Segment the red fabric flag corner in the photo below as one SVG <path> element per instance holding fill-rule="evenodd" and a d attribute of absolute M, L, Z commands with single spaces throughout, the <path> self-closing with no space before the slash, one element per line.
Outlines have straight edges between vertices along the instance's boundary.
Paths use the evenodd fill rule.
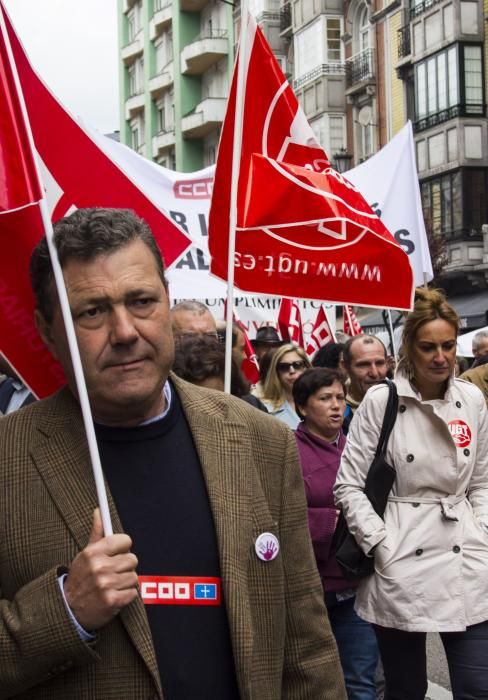
<path fill-rule="evenodd" d="M 282 298 L 280 305 L 278 317 L 278 327 L 283 341 L 296 344 L 304 348 L 303 330 L 302 328 L 301 315 L 297 300 L 293 299 Z"/>
<path fill-rule="evenodd" d="M 344 305 L 343 310 L 343 323 L 344 333 L 352 337 L 362 334 L 363 330 L 357 319 L 357 318 L 350 305 Z"/>

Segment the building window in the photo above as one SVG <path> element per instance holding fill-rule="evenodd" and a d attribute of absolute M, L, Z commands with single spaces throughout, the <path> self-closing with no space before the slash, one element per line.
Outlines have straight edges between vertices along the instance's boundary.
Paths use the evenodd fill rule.
<path fill-rule="evenodd" d="M 137 33 L 136 19 L 137 15 L 136 16 L 135 8 L 132 8 L 127 16 L 127 26 L 128 42 L 130 43 L 134 40 Z"/>
<path fill-rule="evenodd" d="M 165 108 L 164 104 L 159 104 L 157 107 L 157 124 L 158 132 L 164 132 L 166 129 L 166 121 Z"/>
<path fill-rule="evenodd" d="M 357 51 L 361 52 L 369 48 L 370 44 L 370 27 L 368 7 L 366 5 L 362 5 L 359 9 L 358 14 L 358 38 Z"/>
<path fill-rule="evenodd" d="M 296 33 L 294 38 L 295 46 L 295 77 L 298 78 L 324 64 L 334 66 L 341 65 L 344 61 L 343 45 L 340 38 L 343 33 L 343 17 L 321 15 L 318 19 L 301 31 Z"/>
<path fill-rule="evenodd" d="M 137 2 L 129 11 L 127 14 L 127 33 L 128 43 L 131 43 L 136 37 L 141 27 L 141 10 L 142 8 L 141 3 Z"/>
<path fill-rule="evenodd" d="M 464 59 L 464 76 L 465 98 L 466 106 L 470 113 L 483 114 L 483 85 L 482 62 L 482 50 L 480 46 L 470 46 L 466 45 L 463 47 Z"/>
<path fill-rule="evenodd" d="M 324 114 L 309 123 L 318 142 L 324 149 L 330 159 L 345 146 L 346 142 L 345 121 L 345 116 L 340 114 L 336 115 L 330 114 Z"/>
<path fill-rule="evenodd" d="M 342 60 L 342 44 L 341 40 L 342 30 L 342 22 L 341 18 L 335 18 L 325 17 L 326 27 L 326 39 L 327 63 L 340 63 Z"/>
<path fill-rule="evenodd" d="M 127 70 L 128 76 L 128 93 L 130 97 L 136 94 L 137 87 L 136 74 L 136 68 L 135 64 L 130 65 Z"/>
<path fill-rule="evenodd" d="M 483 115 L 484 111 L 482 60 L 482 46 L 455 45 L 432 56 L 415 66 L 415 100 L 416 130 L 432 127 L 456 116 Z"/>
<path fill-rule="evenodd" d="M 456 232 L 460 232 L 462 228 L 461 189 L 461 172 L 457 171 L 421 184 L 421 191 L 423 212 L 427 230 L 433 234 L 439 236 L 451 237 Z"/>
<path fill-rule="evenodd" d="M 427 229 L 435 235 L 440 235 L 450 238 L 464 236 L 481 236 L 481 227 L 488 219 L 488 204 L 485 194 L 488 184 L 488 177 L 486 171 L 468 168 L 456 171 L 421 183 L 422 206 Z"/>
<path fill-rule="evenodd" d="M 141 144 L 139 125 L 135 125 L 134 127 L 131 127 L 131 145 L 132 149 L 137 151 L 139 148 Z"/>

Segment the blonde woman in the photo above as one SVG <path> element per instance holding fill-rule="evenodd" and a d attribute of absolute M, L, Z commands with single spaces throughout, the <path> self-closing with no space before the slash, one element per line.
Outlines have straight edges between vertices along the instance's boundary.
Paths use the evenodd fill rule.
<path fill-rule="evenodd" d="M 300 421 L 295 409 L 292 391 L 294 382 L 311 364 L 303 348 L 292 344 L 285 344 L 274 353 L 264 385 L 262 400 L 271 415 L 286 423 L 291 429 L 296 429 Z"/>
<path fill-rule="evenodd" d="M 366 394 L 352 421 L 334 490 L 336 505 L 342 508 L 352 534 L 366 554 L 374 553 L 375 573 L 361 582 L 356 599 L 356 610 L 359 616 L 374 625 L 383 662 L 386 684 L 385 700 L 423 700 L 427 689 L 426 662 L 426 633 L 439 632 L 447 657 L 454 700 L 488 699 L 488 414 L 483 396 L 477 387 L 454 377 L 459 317 L 439 290 L 419 289 L 417 293 L 414 309 L 405 319 L 400 363 L 394 378 L 399 398 L 398 415 L 387 446 L 386 459 L 396 469 L 396 478 L 391 491 L 383 520 L 376 514 L 364 493 L 365 479 L 377 445 L 389 390 L 383 385 L 374 386 Z"/>

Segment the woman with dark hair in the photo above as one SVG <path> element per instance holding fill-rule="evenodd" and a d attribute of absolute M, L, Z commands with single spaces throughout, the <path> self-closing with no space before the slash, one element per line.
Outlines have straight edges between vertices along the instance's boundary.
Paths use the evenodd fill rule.
<path fill-rule="evenodd" d="M 332 369 L 316 368 L 306 370 L 293 384 L 293 395 L 297 412 L 302 420 L 295 433 L 303 475 L 308 508 L 310 531 L 318 569 L 321 576 L 330 622 L 337 642 L 349 700 L 376 700 L 375 674 L 378 658 L 378 651 L 374 631 L 369 624 L 358 617 L 354 610 L 355 587 L 344 578 L 330 548 L 338 516 L 333 497 L 333 488 L 346 440 L 342 430 L 346 392 L 344 374 Z"/>
<path fill-rule="evenodd" d="M 225 346 L 215 338 L 204 335 L 191 334 L 184 336 L 180 336 L 175 346 L 175 356 L 172 370 L 180 377 L 191 383 L 224 392 L 225 368 Z M 258 398 L 249 393 L 249 384 L 238 367 L 234 357 L 232 357 L 231 366 L 231 394 L 238 397 L 262 411 L 267 412 L 266 407 Z"/>
<path fill-rule="evenodd" d="M 395 377 L 399 400 L 398 414 L 387 448 L 386 459 L 397 471 L 383 520 L 376 514 L 364 492 L 365 479 L 376 449 L 389 391 L 382 384 L 368 391 L 352 421 L 335 488 L 336 504 L 342 508 L 351 532 L 365 553 L 374 557 L 375 573 L 361 582 L 355 607 L 360 616 L 374 625 L 383 662 L 386 684 L 385 700 L 423 700 L 427 689 L 426 664 L 426 632 L 439 632 L 446 652 L 454 699 L 488 698 L 488 416 L 484 399 L 478 388 L 454 377 L 459 318 L 439 290 L 419 289 L 413 312 L 407 316 L 404 327 L 400 362 Z"/>

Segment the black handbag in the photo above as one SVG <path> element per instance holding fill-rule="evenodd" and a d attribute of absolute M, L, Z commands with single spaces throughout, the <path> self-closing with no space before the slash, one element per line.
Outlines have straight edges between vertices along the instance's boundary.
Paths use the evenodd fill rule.
<path fill-rule="evenodd" d="M 396 387 L 393 381 L 385 379 L 389 389 L 388 399 L 377 448 L 366 478 L 364 492 L 378 515 L 383 518 L 388 498 L 396 475 L 394 467 L 387 463 L 385 456 L 387 444 L 397 416 L 398 406 L 398 397 Z M 349 531 L 345 518 L 341 512 L 338 519 L 332 542 L 332 551 L 345 578 L 356 580 L 371 575 L 374 571 L 374 557 L 365 555 Z"/>

